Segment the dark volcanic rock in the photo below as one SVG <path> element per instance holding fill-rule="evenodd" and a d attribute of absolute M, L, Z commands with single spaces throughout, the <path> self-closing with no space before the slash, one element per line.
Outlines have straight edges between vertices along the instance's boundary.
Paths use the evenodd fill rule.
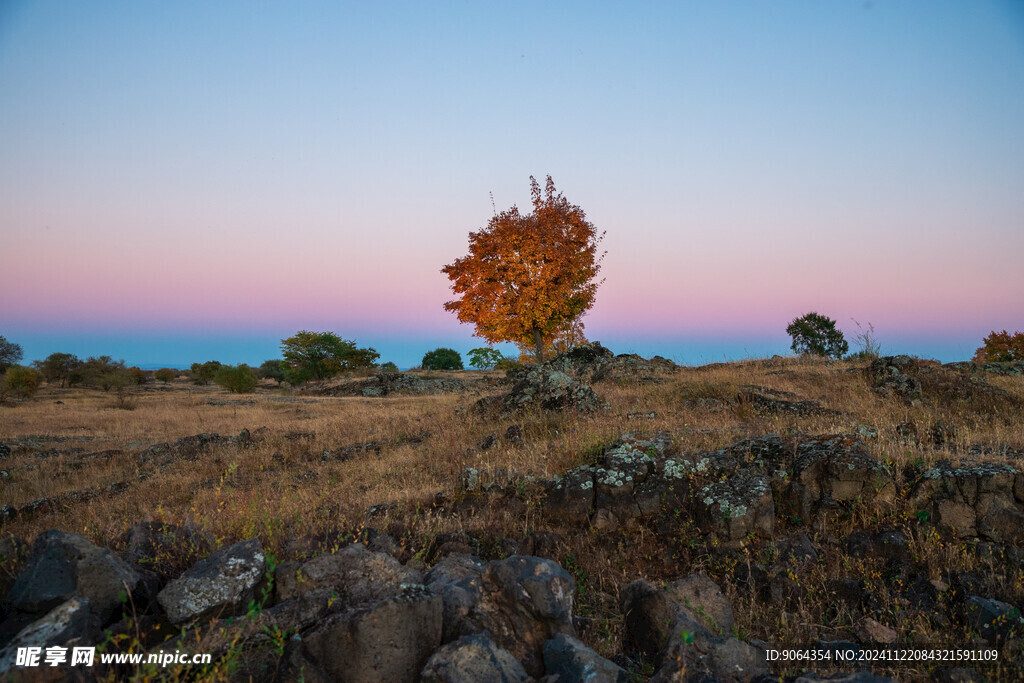
<path fill-rule="evenodd" d="M 877 392 L 886 396 L 894 394 L 910 402 L 920 400 L 922 388 L 920 380 L 917 376 L 919 372 L 919 362 L 914 358 L 904 355 L 881 357 L 872 362 L 867 370 L 869 379 Z"/>
<path fill-rule="evenodd" d="M 531 679 L 524 669 L 509 651 L 498 647 L 484 634 L 477 634 L 462 637 L 438 649 L 428 660 L 421 673 L 421 683 L 461 683 L 471 681 L 485 683 L 520 683 Z"/>
<path fill-rule="evenodd" d="M 38 535 L 33 544 L 31 553 L 6 599 L 15 609 L 32 613 L 46 612 L 74 597 L 83 597 L 89 600 L 90 608 L 106 623 L 123 606 L 121 597 L 126 589 L 134 594 L 143 588 L 141 575 L 110 550 L 96 546 L 80 536 L 50 529 Z"/>
<path fill-rule="evenodd" d="M 544 645 L 543 654 L 546 674 L 555 675 L 560 683 L 581 683 L 588 682 L 627 683 L 630 679 L 626 671 L 614 663 L 604 658 L 575 638 L 564 634 L 558 634 Z"/>
<path fill-rule="evenodd" d="M 240 613 L 255 596 L 258 586 L 264 577 L 266 562 L 262 547 L 258 539 L 250 539 L 219 550 L 198 563 L 177 579 L 170 582 L 156 597 L 172 623 L 177 624 L 213 614 L 228 616 Z"/>
<path fill-rule="evenodd" d="M 401 565 L 393 556 L 379 552 L 372 552 L 360 543 L 353 543 L 337 553 L 321 555 L 304 563 L 291 562 L 280 565 L 275 572 L 276 600 L 283 601 L 298 597 L 310 591 L 327 588 L 331 589 L 345 607 L 358 606 L 397 595 L 403 584 L 423 584 L 423 575 L 414 569 Z"/>
<path fill-rule="evenodd" d="M 958 536 L 966 538 L 981 536 L 995 542 L 1021 544 L 1024 540 L 1024 473 L 1019 473 L 1013 466 L 997 463 L 980 463 L 955 467 L 947 463 L 938 463 L 923 474 L 911 493 L 911 499 L 919 507 L 929 513 L 931 520 L 956 532 Z"/>
<path fill-rule="evenodd" d="M 7 680 L 5 674 L 17 669 L 17 652 L 19 648 L 35 647 L 44 650 L 40 655 L 40 665 L 44 665 L 43 670 L 33 672 L 43 674 L 46 670 L 43 656 L 47 647 L 87 647 L 96 645 L 102 638 L 99 618 L 95 615 L 87 598 L 74 597 L 55 607 L 44 616 L 22 629 L 8 645 L 0 651 L 0 676 Z M 68 671 L 64 670 L 50 680 L 63 680 Z M 16 675 L 13 680 L 20 680 Z"/>

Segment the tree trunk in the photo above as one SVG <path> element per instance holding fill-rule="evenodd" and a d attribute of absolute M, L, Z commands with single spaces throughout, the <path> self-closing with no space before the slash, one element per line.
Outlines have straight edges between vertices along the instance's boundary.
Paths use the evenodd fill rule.
<path fill-rule="evenodd" d="M 543 364 L 543 337 L 540 329 L 534 329 L 533 334 L 536 351 L 536 357 L 538 365 Z"/>

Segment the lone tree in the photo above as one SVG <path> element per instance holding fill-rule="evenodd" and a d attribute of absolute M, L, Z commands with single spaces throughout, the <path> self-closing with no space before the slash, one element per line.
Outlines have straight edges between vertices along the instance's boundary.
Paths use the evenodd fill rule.
<path fill-rule="evenodd" d="M 314 332 L 302 330 L 292 337 L 282 340 L 282 349 L 283 357 L 290 370 L 291 383 L 298 384 L 311 379 L 320 380 L 327 379 L 347 370 L 372 367 L 380 355 L 372 348 L 359 349 L 354 341 L 343 339 L 333 332 Z"/>
<path fill-rule="evenodd" d="M 1024 361 L 1024 333 L 1018 331 L 1011 335 L 1005 330 L 999 332 L 991 331 L 989 335 L 983 339 L 983 346 L 977 349 L 973 360 L 978 363 Z"/>
<path fill-rule="evenodd" d="M 836 321 L 815 312 L 794 319 L 785 330 L 793 339 L 791 348 L 795 352 L 802 355 L 813 355 L 825 357 L 840 358 L 848 352 L 848 345 L 841 331 L 835 329 Z"/>
<path fill-rule="evenodd" d="M 532 212 L 522 216 L 516 206 L 495 215 L 484 229 L 469 234 L 470 254 L 441 269 L 452 280 L 451 288 L 458 298 L 444 304 L 445 309 L 456 313 L 460 322 L 475 324 L 476 335 L 491 343 L 509 342 L 533 344 L 538 364 L 543 362 L 545 339 L 556 333 L 565 323 L 578 318 L 593 305 L 599 282 L 595 281 L 604 254 L 597 251 L 603 237 L 586 218 L 584 211 L 557 192 L 552 178 L 548 176 L 543 190 L 531 175 Z"/>

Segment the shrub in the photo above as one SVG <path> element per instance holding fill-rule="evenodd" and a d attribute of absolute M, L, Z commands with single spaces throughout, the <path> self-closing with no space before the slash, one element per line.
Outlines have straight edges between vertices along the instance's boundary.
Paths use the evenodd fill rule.
<path fill-rule="evenodd" d="M 80 366 L 74 374 L 78 374 L 84 382 L 92 386 L 97 386 L 106 391 L 110 389 L 114 381 L 119 381 L 113 379 L 118 373 L 123 373 L 126 369 L 124 360 L 114 361 L 111 356 L 88 357 Z M 69 378 L 69 384 L 75 383 L 74 378 Z"/>
<path fill-rule="evenodd" d="M 132 383 L 136 385 L 142 385 L 149 381 L 149 375 L 138 367 L 134 366 L 128 368 L 127 371 L 128 376 Z"/>
<path fill-rule="evenodd" d="M 880 346 L 875 335 L 874 325 L 869 322 L 865 330 L 857 320 L 851 318 L 856 325 L 859 331 L 853 338 L 855 344 L 859 346 L 860 350 L 850 356 L 850 360 L 874 360 L 880 357 Z"/>
<path fill-rule="evenodd" d="M 381 373 L 394 374 L 399 372 L 399 367 L 393 362 L 389 361 L 380 365 L 379 369 Z"/>
<path fill-rule="evenodd" d="M 262 379 L 271 379 L 275 381 L 279 384 L 286 381 L 288 368 L 287 364 L 282 359 L 271 359 L 263 362 L 258 370 L 258 376 Z"/>
<path fill-rule="evenodd" d="M 469 363 L 471 367 L 483 369 L 489 369 L 493 368 L 504 359 L 503 353 L 495 349 L 484 347 L 469 350 Z"/>
<path fill-rule="evenodd" d="M 33 368 L 17 365 L 13 365 L 7 368 L 4 377 L 4 384 L 5 390 L 21 396 L 25 398 L 30 398 L 35 395 L 42 380 L 42 374 L 37 370 Z"/>
<path fill-rule="evenodd" d="M 178 370 L 167 368 L 158 369 L 154 374 L 154 378 L 160 382 L 167 383 L 176 379 L 179 374 Z"/>
<path fill-rule="evenodd" d="M 983 341 L 983 346 L 977 349 L 973 360 L 978 363 L 1024 361 L 1024 333 L 1017 331 L 1012 335 L 1004 330 L 999 332 L 992 331 Z"/>
<path fill-rule="evenodd" d="M 190 374 L 194 383 L 198 385 L 207 385 L 213 380 L 217 372 L 223 365 L 217 361 L 209 361 L 204 363 L 193 363 L 190 368 Z"/>
<path fill-rule="evenodd" d="M 824 357 L 840 358 L 848 352 L 848 345 L 841 331 L 835 329 L 836 321 L 815 312 L 811 312 L 793 320 L 785 330 L 793 339 L 792 350 L 801 355 L 812 355 Z"/>
<path fill-rule="evenodd" d="M 421 364 L 424 369 L 429 370 L 459 370 L 463 369 L 463 365 L 461 355 L 456 351 L 450 348 L 441 347 L 428 352 L 423 358 Z"/>
<path fill-rule="evenodd" d="M 245 364 L 240 364 L 237 366 L 221 366 L 217 371 L 213 381 L 217 384 L 235 393 L 250 393 L 254 391 L 257 383 L 257 378 L 251 367 Z"/>

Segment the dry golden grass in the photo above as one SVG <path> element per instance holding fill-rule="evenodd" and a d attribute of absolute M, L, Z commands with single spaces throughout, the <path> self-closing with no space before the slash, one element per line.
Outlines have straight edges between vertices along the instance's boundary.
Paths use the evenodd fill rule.
<path fill-rule="evenodd" d="M 233 395 L 218 387 L 196 387 L 179 380 L 168 386 L 150 384 L 133 390 L 131 411 L 117 408 L 114 396 L 94 390 L 45 387 L 33 401 L 0 407 L 0 439 L 14 448 L 0 468 L 7 472 L 0 501 L 21 508 L 33 501 L 130 482 L 128 489 L 79 502 L 63 499 L 51 509 L 6 523 L 1 532 L 29 539 L 49 527 L 80 534 L 98 544 L 112 546 L 129 526 L 148 519 L 200 527 L 221 543 L 257 536 L 278 560 L 308 556 L 361 534 L 370 526 L 389 532 L 401 544 L 404 560 L 433 562 L 441 540 L 462 533 L 485 558 L 503 555 L 503 539 L 514 539 L 520 548 L 543 548 L 577 577 L 583 639 L 608 657 L 620 651 L 622 622 L 617 603 L 619 587 L 633 579 L 670 580 L 702 570 L 718 580 L 735 605 L 737 634 L 774 643 L 808 643 L 823 637 L 842 636 L 865 611 L 838 603 L 824 588 L 831 577 L 864 577 L 877 601 L 871 615 L 919 642 L 958 644 L 967 634 L 946 629 L 910 608 L 882 560 L 847 555 L 841 540 L 856 529 L 895 525 L 910 536 L 914 558 L 937 580 L 953 571 L 977 571 L 995 592 L 1020 604 L 1024 601 L 1021 571 L 1007 573 L 1004 562 L 980 558 L 970 544 L 923 533 L 904 495 L 887 509 L 864 508 L 815 532 L 779 521 L 777 537 L 806 530 L 823 550 L 820 563 L 793 569 L 805 596 L 770 609 L 731 580 L 736 564 L 747 559 L 768 563 L 777 551 L 770 539 L 752 539 L 739 554 L 717 552 L 687 519 L 672 520 L 672 534 L 641 524 L 618 534 L 568 527 L 543 518 L 538 497 L 528 490 L 471 497 L 454 491 L 456 479 L 465 466 L 491 473 L 498 468 L 548 479 L 588 460 L 626 431 L 669 432 L 676 453 L 723 448 L 745 437 L 771 433 L 850 433 L 860 424 L 876 425 L 880 436 L 866 445 L 873 456 L 891 465 L 899 487 L 907 464 L 962 458 L 958 451 L 977 444 L 1024 449 L 1024 412 L 925 400 L 918 406 L 877 395 L 865 380 L 864 365 L 778 358 L 682 369 L 655 385 L 601 383 L 594 388 L 612 407 L 596 417 L 531 415 L 488 422 L 473 414 L 477 394 L 349 399 L 289 392 L 264 382 L 252 395 Z M 139 456 L 151 445 L 201 433 L 236 435 L 245 428 L 261 436 L 251 448 L 225 442 L 140 480 L 154 466 Z M 819 402 L 837 415 L 760 415 L 748 405 L 726 403 L 748 385 Z M 930 426 L 940 420 L 959 427 L 951 444 L 940 449 L 904 441 L 896 432 L 897 423 L 915 422 L 923 442 Z M 479 443 L 491 433 L 501 436 L 513 423 L 522 427 L 523 442 L 513 445 L 498 437 L 494 447 L 483 451 Z M 1024 406 L 1024 378 L 987 378 Z M 478 389 L 493 385 L 501 372 L 454 373 Z M 388 511 L 367 520 L 368 507 L 390 502 Z M 558 534 L 547 546 L 541 542 L 545 533 Z"/>

